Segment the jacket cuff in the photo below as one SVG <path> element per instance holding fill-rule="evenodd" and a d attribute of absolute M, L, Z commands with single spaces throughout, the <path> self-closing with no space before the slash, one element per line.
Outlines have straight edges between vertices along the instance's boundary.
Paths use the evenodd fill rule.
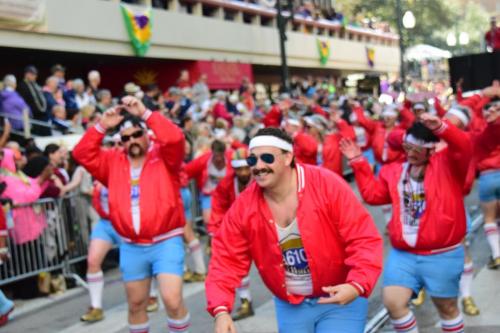
<path fill-rule="evenodd" d="M 362 285 L 354 281 L 349 281 L 351 282 L 347 282 L 351 285 L 358 291 L 359 296 L 363 296 L 365 293 L 365 289 L 361 286 Z"/>
<path fill-rule="evenodd" d="M 229 313 L 229 311 L 227 307 L 225 306 L 220 306 L 216 307 L 212 312 L 212 314 L 214 317 L 216 316 L 220 313 Z"/>
<path fill-rule="evenodd" d="M 149 119 L 153 112 L 151 110 L 147 109 L 142 116 L 142 118 L 145 122 L 146 121 Z"/>
<path fill-rule="evenodd" d="M 361 154 L 360 155 L 349 160 L 348 160 L 350 165 L 358 163 L 364 160 L 364 156 L 365 155 Z"/>
<path fill-rule="evenodd" d="M 106 129 L 99 123 L 97 123 L 94 128 L 100 133 L 102 134 L 106 134 Z"/>
<path fill-rule="evenodd" d="M 442 121 L 442 123 L 440 127 L 434 130 L 433 131 L 433 132 L 435 135 L 439 135 L 443 133 L 448 127 L 447 123 L 444 121 Z"/>

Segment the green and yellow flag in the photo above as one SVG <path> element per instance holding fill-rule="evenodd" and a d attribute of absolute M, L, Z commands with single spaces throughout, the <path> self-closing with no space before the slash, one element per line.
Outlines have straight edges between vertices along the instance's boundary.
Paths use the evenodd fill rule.
<path fill-rule="evenodd" d="M 320 61 L 321 65 L 326 65 L 326 64 L 328 61 L 330 54 L 330 43 L 328 40 L 324 41 L 317 39 L 318 50 L 320 58 Z"/>
<path fill-rule="evenodd" d="M 128 32 L 131 43 L 135 51 L 136 55 L 140 56 L 144 56 L 148 50 L 150 46 L 150 41 L 152 33 L 152 12 L 151 8 L 147 8 L 140 13 L 135 12 L 129 7 L 125 5 L 121 4 L 121 9 L 124 19 L 126 28 Z"/>

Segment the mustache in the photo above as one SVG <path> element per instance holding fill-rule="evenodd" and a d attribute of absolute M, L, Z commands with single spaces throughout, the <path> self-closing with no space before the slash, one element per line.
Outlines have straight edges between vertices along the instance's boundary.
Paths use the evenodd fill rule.
<path fill-rule="evenodd" d="M 269 174 L 273 173 L 273 170 L 269 168 L 264 168 L 260 169 L 254 169 L 252 172 L 253 175 L 255 176 L 259 176 L 260 174 L 269 173 Z"/>

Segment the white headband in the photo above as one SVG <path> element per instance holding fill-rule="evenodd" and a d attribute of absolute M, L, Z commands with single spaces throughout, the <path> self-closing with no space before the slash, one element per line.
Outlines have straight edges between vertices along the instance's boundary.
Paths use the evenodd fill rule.
<path fill-rule="evenodd" d="M 388 117 L 397 117 L 398 115 L 399 114 L 395 111 L 391 109 L 386 109 L 381 113 L 382 117 L 390 116 Z"/>
<path fill-rule="evenodd" d="M 291 118 L 289 118 L 286 120 L 286 124 L 287 123 L 293 126 L 300 126 L 301 124 L 299 120 Z"/>
<path fill-rule="evenodd" d="M 293 148 L 292 144 L 289 143 L 284 140 L 272 135 L 264 135 L 260 136 L 257 136 L 253 138 L 250 142 L 249 149 L 251 150 L 254 148 L 268 146 L 275 147 L 289 152 L 293 152 Z"/>
<path fill-rule="evenodd" d="M 120 127 L 120 131 L 133 127 L 134 127 L 134 125 L 130 120 L 126 120 Z M 144 129 L 147 129 L 143 121 L 139 122 L 139 126 Z"/>
<path fill-rule="evenodd" d="M 241 159 L 239 160 L 233 160 L 231 161 L 231 165 L 233 168 L 237 168 L 246 167 L 248 166 L 246 159 Z"/>
<path fill-rule="evenodd" d="M 465 127 L 469 124 L 470 120 L 468 116 L 469 115 L 465 113 L 466 111 L 461 109 L 455 108 L 450 108 L 446 114 L 446 115 L 451 114 L 449 115 L 453 115 L 460 119 L 460 120 L 464 125 Z"/>
<path fill-rule="evenodd" d="M 419 139 L 415 137 L 411 134 L 407 134 L 405 137 L 405 142 L 409 143 L 413 145 L 425 148 L 434 148 L 436 144 L 437 143 L 431 142 L 426 142 L 423 140 Z"/>

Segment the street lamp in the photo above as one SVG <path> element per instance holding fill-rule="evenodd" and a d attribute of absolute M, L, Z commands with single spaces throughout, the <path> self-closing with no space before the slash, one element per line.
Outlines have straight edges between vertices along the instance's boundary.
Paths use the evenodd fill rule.
<path fill-rule="evenodd" d="M 405 12 L 404 17 L 402 14 L 401 0 L 397 0 L 396 2 L 397 24 L 399 37 L 400 57 L 400 71 L 402 90 L 405 91 L 405 78 L 406 76 L 404 60 L 405 47 L 403 37 L 403 28 L 411 29 L 415 27 L 416 21 L 414 14 L 409 10 Z"/>
<path fill-rule="evenodd" d="M 279 32 L 280 44 L 281 66 L 281 70 L 282 88 L 283 92 L 290 92 L 289 79 L 289 75 L 287 63 L 285 43 L 287 39 L 286 33 L 286 29 L 288 21 L 293 20 L 294 13 L 293 8 L 293 0 L 285 0 L 286 2 L 284 9 L 281 0 L 276 0 L 277 18 L 277 25 Z M 283 9 L 288 11 L 288 16 L 283 16 Z"/>
<path fill-rule="evenodd" d="M 403 25 L 406 29 L 412 29 L 415 27 L 416 21 L 414 14 L 410 11 L 406 11 L 402 19 Z"/>

